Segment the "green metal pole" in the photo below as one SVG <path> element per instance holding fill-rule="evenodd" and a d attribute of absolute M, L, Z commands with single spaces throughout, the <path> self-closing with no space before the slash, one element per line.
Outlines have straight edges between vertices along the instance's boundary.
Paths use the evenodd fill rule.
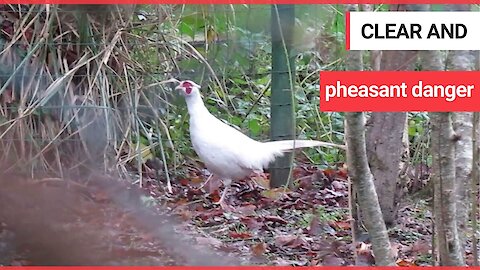
<path fill-rule="evenodd" d="M 292 54 L 293 35 L 295 20 L 295 9 L 294 5 L 272 5 L 271 14 L 272 55 L 272 77 L 271 100 L 271 140 L 278 140 L 293 139 L 295 135 L 295 131 L 293 114 L 292 93 L 295 80 L 295 67 L 294 62 L 295 58 Z M 289 178 L 291 163 L 291 154 L 288 154 L 283 157 L 278 159 L 270 166 L 271 172 L 270 187 L 279 187 L 287 184 Z"/>

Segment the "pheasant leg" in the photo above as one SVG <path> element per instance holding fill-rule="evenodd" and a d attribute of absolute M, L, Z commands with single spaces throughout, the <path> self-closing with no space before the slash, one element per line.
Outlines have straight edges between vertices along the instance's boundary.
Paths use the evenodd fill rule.
<path fill-rule="evenodd" d="M 227 196 L 230 189 L 231 181 L 232 180 L 224 180 L 224 189 L 221 195 L 220 199 L 217 203 L 219 204 L 222 209 L 228 212 L 232 212 L 234 211 L 234 207 L 230 206 L 226 201 L 226 196 Z"/>

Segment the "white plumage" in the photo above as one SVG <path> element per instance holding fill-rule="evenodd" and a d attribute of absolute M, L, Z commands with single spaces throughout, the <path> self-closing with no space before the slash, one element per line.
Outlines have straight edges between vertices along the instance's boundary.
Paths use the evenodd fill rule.
<path fill-rule="evenodd" d="M 209 112 L 203 103 L 199 89 L 199 85 L 191 81 L 181 81 L 176 88 L 185 98 L 188 108 L 191 140 L 195 151 L 210 172 L 217 177 L 223 180 L 227 190 L 232 180 L 239 180 L 253 173 L 261 173 L 276 157 L 281 156 L 284 152 L 299 148 L 324 146 L 344 148 L 342 146 L 318 141 L 308 140 L 289 140 L 266 142 L 259 142 L 252 139 L 225 123 L 218 119 Z M 226 192 L 225 190 L 219 203 L 223 203 L 224 196 Z"/>

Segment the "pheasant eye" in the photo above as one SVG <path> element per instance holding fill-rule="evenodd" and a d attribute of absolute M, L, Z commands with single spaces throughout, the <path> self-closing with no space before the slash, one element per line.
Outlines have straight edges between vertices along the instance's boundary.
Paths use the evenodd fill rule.
<path fill-rule="evenodd" d="M 185 92 L 187 95 L 191 94 L 193 86 L 194 85 L 190 82 L 186 81 L 181 84 L 184 89 L 185 87 Z"/>
<path fill-rule="evenodd" d="M 190 87 L 191 88 L 193 86 L 192 83 L 185 81 L 187 82 L 183 82 L 182 85 L 182 87 L 189 88 Z"/>

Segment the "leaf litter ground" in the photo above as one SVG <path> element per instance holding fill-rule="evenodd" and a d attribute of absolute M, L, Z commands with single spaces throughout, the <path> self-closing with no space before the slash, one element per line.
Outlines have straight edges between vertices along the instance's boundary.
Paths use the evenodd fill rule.
<path fill-rule="evenodd" d="M 257 184 L 253 184 L 250 179 L 234 183 L 227 199 L 229 205 L 235 207 L 233 213 L 225 212 L 215 203 L 220 197 L 218 191 L 208 192 L 201 188 L 205 176 L 203 171 L 191 171 L 190 175 L 181 180 L 174 188 L 174 196 L 168 196 L 169 206 L 176 215 L 196 228 L 204 236 L 196 241 L 204 244 L 208 244 L 218 250 L 235 254 L 247 264 L 288 265 L 308 266 L 313 265 L 372 265 L 374 261 L 368 237 L 362 235 L 354 247 L 351 241 L 350 221 L 348 207 L 348 183 L 346 170 L 342 168 L 321 170 L 313 166 L 299 164 L 294 170 L 295 187 L 291 190 L 280 189 L 266 190 L 261 186 L 268 186 L 268 181 L 263 178 L 255 178 Z M 428 205 L 410 202 L 400 210 L 399 223 L 395 228 L 390 230 L 393 251 L 398 259 L 398 265 L 427 265 L 430 260 L 430 249 L 431 219 Z M 153 181 L 148 189 L 152 196 L 160 198 L 164 195 Z M 356 261 L 353 253 L 357 254 Z"/>
<path fill-rule="evenodd" d="M 38 181 L 3 179 L 0 194 L 0 265 L 239 265 L 355 265 L 354 253 L 357 253 L 356 264 L 371 265 L 374 261 L 368 238 L 360 239 L 357 245 L 352 245 L 348 207 L 348 184 L 346 172 L 343 168 L 321 170 L 309 165 L 298 165 L 294 170 L 295 188 L 266 190 L 261 186 L 268 186 L 266 178 L 255 178 L 257 184 L 247 180 L 234 183 L 226 201 L 236 209 L 232 212 L 224 212 L 216 203 L 220 197 L 218 191 L 208 192 L 202 187 L 204 171 L 192 170 L 188 176 L 173 183 L 173 195 L 167 192 L 164 184 L 152 179 L 146 180 L 143 189 L 101 176 L 95 176 L 87 181 L 66 181 L 59 179 L 45 179 Z M 426 265 L 430 260 L 430 215 L 426 204 L 411 202 L 401 208 L 397 226 L 390 230 L 391 240 L 399 265 Z"/>

